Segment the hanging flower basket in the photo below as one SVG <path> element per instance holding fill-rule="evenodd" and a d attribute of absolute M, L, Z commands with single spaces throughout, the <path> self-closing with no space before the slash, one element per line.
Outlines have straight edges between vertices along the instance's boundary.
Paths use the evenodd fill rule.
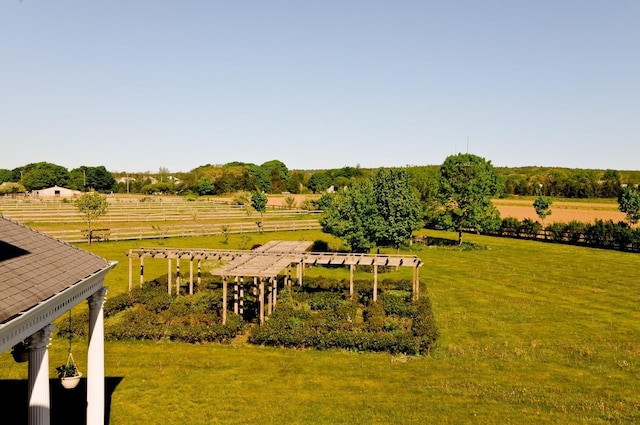
<path fill-rule="evenodd" d="M 56 368 L 56 370 L 61 381 L 62 386 L 66 389 L 71 389 L 75 388 L 78 384 L 83 374 L 79 371 L 71 353 L 70 352 L 66 363 Z"/>
<path fill-rule="evenodd" d="M 12 352 L 11 352 L 15 362 L 20 363 L 26 362 L 28 359 L 28 351 L 24 343 L 20 342 L 13 347 Z"/>
<path fill-rule="evenodd" d="M 75 376 L 71 377 L 63 377 L 61 378 L 61 382 L 62 386 L 66 389 L 72 389 L 76 387 L 79 383 L 82 376 L 82 372 L 76 372 L 79 373 Z"/>

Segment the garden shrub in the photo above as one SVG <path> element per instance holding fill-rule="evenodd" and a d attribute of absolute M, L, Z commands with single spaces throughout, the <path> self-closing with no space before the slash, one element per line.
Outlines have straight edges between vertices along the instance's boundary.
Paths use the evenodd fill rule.
<path fill-rule="evenodd" d="M 107 340 L 140 339 L 159 340 L 163 338 L 165 334 L 165 326 L 159 315 L 140 306 L 136 306 L 131 309 L 123 313 L 122 317 L 118 317 L 115 322 L 109 322 L 105 323 L 105 337 Z"/>
<path fill-rule="evenodd" d="M 60 320 L 60 321 L 57 325 L 57 336 L 61 338 L 67 339 L 70 337 L 87 337 L 89 320 L 89 311 L 83 311 L 82 313 L 74 315 L 70 317 L 66 316 Z"/>
<path fill-rule="evenodd" d="M 520 226 L 520 221 L 513 217 L 507 217 L 502 220 L 500 228 L 500 234 L 508 236 L 519 236 Z"/>
<path fill-rule="evenodd" d="M 385 291 L 378 297 L 386 314 L 391 315 L 397 315 L 403 317 L 408 317 L 415 314 L 415 305 L 410 302 L 411 294 L 405 291 Z"/>
<path fill-rule="evenodd" d="M 264 325 L 253 329 L 248 339 L 249 343 L 279 347 L 329 349 L 341 349 L 357 351 L 381 351 L 393 353 L 418 354 L 428 352 L 433 345 L 438 335 L 430 304 L 424 295 L 419 302 L 411 302 L 409 293 L 396 287 L 405 287 L 406 282 L 398 282 L 395 289 L 392 281 L 388 281 L 388 286 L 393 288 L 381 293 L 380 300 L 374 303 L 367 297 L 352 300 L 347 298 L 349 294 L 326 291 L 323 295 L 316 287 L 311 293 L 296 290 L 286 298 L 286 302 L 279 303 L 273 315 L 269 316 Z M 328 281 L 324 285 L 332 288 L 335 284 Z M 365 299 L 368 305 L 363 307 Z M 389 311 L 384 309 L 385 303 Z"/>
<path fill-rule="evenodd" d="M 366 309 L 365 309 L 363 313 L 364 321 L 367 327 L 370 332 L 378 332 L 382 331 L 384 327 L 385 317 L 385 312 L 380 302 L 370 302 Z"/>
<path fill-rule="evenodd" d="M 132 297 L 130 293 L 123 293 L 125 294 L 120 294 L 114 297 L 108 297 L 104 304 L 104 317 L 106 318 L 110 317 L 131 307 L 134 305 Z"/>
<path fill-rule="evenodd" d="M 430 299 L 422 295 L 416 303 L 416 314 L 413 321 L 412 328 L 413 334 L 421 340 L 420 350 L 427 353 L 435 343 L 439 334 L 433 314 Z"/>

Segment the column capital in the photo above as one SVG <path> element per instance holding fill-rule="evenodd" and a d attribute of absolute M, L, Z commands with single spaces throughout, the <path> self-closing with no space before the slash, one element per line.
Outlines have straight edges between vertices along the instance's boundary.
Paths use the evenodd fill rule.
<path fill-rule="evenodd" d="M 103 287 L 87 298 L 90 309 L 98 309 L 102 307 L 104 303 L 108 289 L 107 287 Z"/>
<path fill-rule="evenodd" d="M 51 335 L 55 329 L 55 325 L 49 324 L 26 339 L 26 347 L 30 350 L 41 350 L 45 349 L 49 346 L 51 339 Z"/>

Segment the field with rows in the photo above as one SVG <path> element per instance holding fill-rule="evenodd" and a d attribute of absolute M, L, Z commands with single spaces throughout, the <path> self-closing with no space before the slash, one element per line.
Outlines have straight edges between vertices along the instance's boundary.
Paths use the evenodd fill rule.
<path fill-rule="evenodd" d="M 230 198 L 202 198 L 131 196 L 106 196 L 109 203 L 107 214 L 93 221 L 91 225 L 97 240 L 123 240 L 194 236 L 218 235 L 224 233 L 244 233 L 258 231 L 257 221 L 261 221 L 262 231 L 302 230 L 319 228 L 317 213 L 295 208 L 285 208 L 282 204 L 282 197 L 274 196 L 263 215 L 239 205 L 233 205 Z M 72 199 L 0 198 L 0 214 L 57 238 L 70 242 L 82 242 L 87 240 L 87 225 Z"/>

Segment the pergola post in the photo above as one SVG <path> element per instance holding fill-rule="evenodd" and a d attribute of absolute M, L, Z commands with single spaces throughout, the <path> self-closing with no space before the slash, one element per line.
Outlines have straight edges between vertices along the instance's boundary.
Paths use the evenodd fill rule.
<path fill-rule="evenodd" d="M 378 266 L 376 263 L 374 266 L 374 276 L 373 295 L 373 301 L 375 302 L 377 301 L 377 297 L 378 277 Z"/>
<path fill-rule="evenodd" d="M 238 276 L 235 276 L 234 283 L 233 293 L 234 301 L 234 314 L 238 314 L 239 307 L 238 290 Z"/>
<path fill-rule="evenodd" d="M 278 285 L 278 280 L 277 276 L 275 276 L 271 279 L 273 279 L 273 308 L 274 310 L 277 303 Z"/>
<path fill-rule="evenodd" d="M 264 324 L 265 313 L 264 308 L 264 298 L 265 294 L 264 281 L 264 277 L 260 277 L 259 294 L 259 309 L 260 321 L 260 325 Z"/>
<path fill-rule="evenodd" d="M 197 274 L 197 288 L 201 288 L 201 259 L 198 259 Z"/>
<path fill-rule="evenodd" d="M 171 296 L 172 292 L 172 287 L 171 289 L 172 283 L 172 262 L 170 257 L 166 259 L 168 259 L 168 274 L 167 278 L 168 280 L 167 285 L 168 295 Z"/>
<path fill-rule="evenodd" d="M 89 306 L 89 339 L 87 369 L 87 424 L 100 424 L 104 423 L 105 415 L 105 386 L 104 363 L 104 305 L 107 288 L 103 287 L 97 291 L 87 299 Z"/>
<path fill-rule="evenodd" d="M 50 336 L 56 326 L 49 324 L 39 331 L 32 335 L 27 340 L 27 344 L 29 351 L 28 374 L 28 388 L 29 392 L 28 411 L 28 425 L 48 425 L 50 422 L 50 401 L 49 378 L 49 357 L 48 348 L 50 341 Z"/>
<path fill-rule="evenodd" d="M 227 301 L 228 287 L 227 276 L 223 276 L 223 298 L 222 319 L 222 325 L 226 324 L 227 314 Z"/>
<path fill-rule="evenodd" d="M 415 296 L 415 300 L 419 299 L 420 292 L 419 275 L 419 266 L 415 266 L 414 269 L 414 278 Z"/>
<path fill-rule="evenodd" d="M 353 298 L 354 294 L 354 276 L 355 264 L 350 264 L 350 281 L 349 292 L 350 298 Z"/>
<path fill-rule="evenodd" d="M 190 258 L 190 266 L 189 285 L 189 294 L 192 295 L 193 295 L 193 286 L 194 280 L 193 282 L 194 270 L 193 261 L 194 259 L 192 255 Z"/>
<path fill-rule="evenodd" d="M 142 255 L 140 258 L 140 272 L 139 281 L 140 289 L 142 289 L 144 281 L 144 258 Z"/>
<path fill-rule="evenodd" d="M 180 296 L 181 277 L 180 268 L 180 257 L 179 255 L 176 259 L 176 296 Z"/>
<path fill-rule="evenodd" d="M 240 277 L 239 300 L 239 313 L 242 317 L 244 314 L 244 277 L 242 276 Z"/>
<path fill-rule="evenodd" d="M 132 284 L 133 276 L 132 278 L 133 271 L 133 267 L 132 248 L 131 250 L 130 248 L 128 258 L 129 256 L 129 271 L 128 269 L 129 274 L 128 289 L 130 293 L 132 289 Z"/>
<path fill-rule="evenodd" d="M 271 315 L 273 310 L 273 279 L 274 278 L 270 277 L 268 282 L 268 286 L 267 305 L 268 303 L 267 311 L 267 315 Z"/>

